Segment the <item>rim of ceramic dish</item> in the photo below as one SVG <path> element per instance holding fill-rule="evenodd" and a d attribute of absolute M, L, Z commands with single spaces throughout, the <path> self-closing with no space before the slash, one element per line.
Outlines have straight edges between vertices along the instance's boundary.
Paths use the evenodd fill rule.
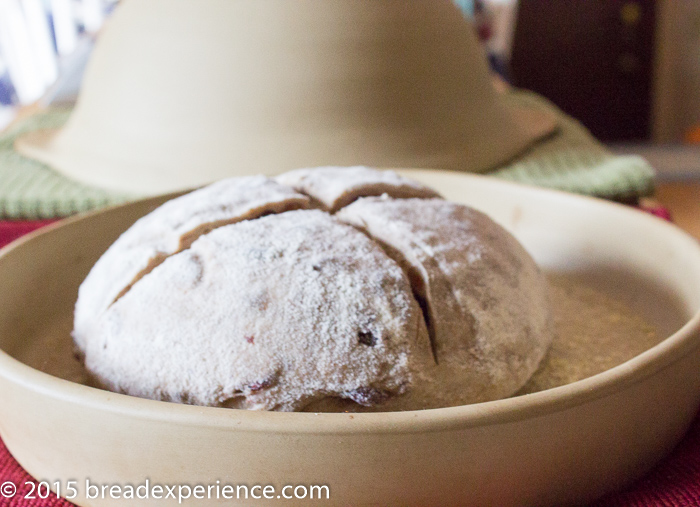
<path fill-rule="evenodd" d="M 65 402 L 93 408 L 102 412 L 119 414 L 145 420 L 160 420 L 187 426 L 216 427 L 249 432 L 271 432 L 289 434 L 319 433 L 326 434 L 375 433 L 422 433 L 513 422 L 570 409 L 612 395 L 669 367 L 700 346 L 700 309 L 682 327 L 658 344 L 629 360 L 606 371 L 572 383 L 538 392 L 492 401 L 460 406 L 398 412 L 354 413 L 333 413 L 271 412 L 188 405 L 139 398 L 87 386 L 58 378 L 28 366 L 0 349 L 0 377 L 29 391 Z M 499 186 L 516 187 L 534 194 L 556 195 L 595 206 L 605 206 L 647 222 L 649 226 L 686 242 L 700 263 L 700 243 L 677 227 L 663 220 L 616 203 L 579 195 L 488 178 L 483 176 L 458 174 L 469 178 L 486 179 Z M 42 235 L 50 234 L 96 215 L 158 198 L 152 197 L 71 217 L 28 234 L 0 250 L 1 257 Z M 401 172 L 459 174 L 450 172 L 400 169 Z"/>

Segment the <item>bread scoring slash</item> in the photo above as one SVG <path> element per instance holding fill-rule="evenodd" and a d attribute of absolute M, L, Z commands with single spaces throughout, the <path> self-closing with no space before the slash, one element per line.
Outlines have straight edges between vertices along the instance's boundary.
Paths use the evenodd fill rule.
<path fill-rule="evenodd" d="M 531 377 L 549 346 L 553 333 L 545 279 L 529 255 L 510 234 L 478 211 L 440 199 L 435 191 L 394 172 L 361 167 L 294 170 L 273 180 L 261 176 L 227 179 L 170 201 L 135 223 L 105 253 L 82 284 L 77 301 L 73 337 L 89 371 L 107 389 L 141 397 L 201 405 L 264 410 L 361 411 L 411 410 L 486 401 L 512 395 Z"/>

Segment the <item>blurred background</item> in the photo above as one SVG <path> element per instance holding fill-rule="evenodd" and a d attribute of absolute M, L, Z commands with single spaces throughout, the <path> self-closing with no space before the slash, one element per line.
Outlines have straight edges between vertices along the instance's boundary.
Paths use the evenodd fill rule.
<path fill-rule="evenodd" d="M 538 92 L 585 125 L 597 138 L 624 151 L 644 151 L 658 167 L 658 158 L 672 154 L 646 151 L 646 145 L 700 144 L 700 2 L 693 0 L 568 0 L 562 3 L 543 0 L 455 0 L 467 15 L 473 18 L 480 37 L 489 52 L 493 68 L 514 85 Z M 74 99 L 93 39 L 118 0 L 0 0 L 0 127 L 10 122 L 18 107 L 42 99 L 44 105 Z M 675 171 L 694 170 L 694 167 L 683 167 Z M 691 159 L 680 165 L 692 166 Z"/>
<path fill-rule="evenodd" d="M 657 143 L 700 142 L 700 2 L 693 0 L 571 0 L 560 2 L 541 0 L 456 0 L 467 16 L 473 16 L 480 36 L 490 53 L 493 67 L 518 86 L 537 91 L 582 122 L 601 140 L 610 142 L 651 141 Z M 94 36 L 118 0 L 0 0 L 0 102 L 3 106 L 3 118 L 10 118 L 13 106 L 31 103 L 42 97 L 47 101 L 67 99 L 77 85 Z M 43 97 L 52 87 L 56 92 Z"/>
<path fill-rule="evenodd" d="M 580 121 L 599 139 L 620 153 L 637 153 L 646 157 L 658 171 L 661 179 L 674 179 L 700 174 L 700 158 L 694 151 L 678 147 L 700 146 L 700 3 L 696 0 L 571 0 L 554 2 L 547 0 L 454 0 L 473 21 L 479 36 L 489 53 L 493 69 L 514 85 L 537 92 Z M 118 0 L 0 0 L 0 129 L 11 122 L 20 107 L 40 101 L 42 105 L 69 102 L 75 98 L 93 40 Z"/>
<path fill-rule="evenodd" d="M 85 63 L 89 55 L 93 40 L 117 1 L 99 0 L 0 0 L 0 124 L 9 122 L 19 106 L 31 104 L 41 98 L 47 104 L 60 100 L 71 100 L 77 92 Z"/>

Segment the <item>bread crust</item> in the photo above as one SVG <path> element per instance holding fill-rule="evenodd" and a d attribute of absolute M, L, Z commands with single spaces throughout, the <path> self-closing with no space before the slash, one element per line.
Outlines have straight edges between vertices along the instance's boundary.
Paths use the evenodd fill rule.
<path fill-rule="evenodd" d="M 551 343 L 553 334 L 545 278 L 522 246 L 509 233 L 478 211 L 437 198 L 435 192 L 395 173 L 364 168 L 325 168 L 294 171 L 273 180 L 262 177 L 230 178 L 171 201 L 136 222 L 105 253 L 80 287 L 73 336 L 88 369 L 106 389 L 153 399 L 205 405 L 264 410 L 363 411 L 414 410 L 486 401 L 513 395 L 533 374 Z"/>

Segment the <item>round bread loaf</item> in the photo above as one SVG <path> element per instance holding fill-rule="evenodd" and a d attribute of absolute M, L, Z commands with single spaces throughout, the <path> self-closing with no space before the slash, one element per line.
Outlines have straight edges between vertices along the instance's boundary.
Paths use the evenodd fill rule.
<path fill-rule="evenodd" d="M 553 335 L 545 280 L 532 259 L 509 233 L 476 210 L 439 199 L 435 191 L 392 172 L 360 168 L 326 168 L 290 172 L 274 180 L 258 177 L 228 179 L 173 200 L 136 222 L 99 260 L 79 290 L 73 336 L 94 379 L 110 390 L 153 399 L 204 405 L 266 410 L 359 411 L 411 410 L 479 402 L 512 395 L 531 377 L 549 346 Z"/>

